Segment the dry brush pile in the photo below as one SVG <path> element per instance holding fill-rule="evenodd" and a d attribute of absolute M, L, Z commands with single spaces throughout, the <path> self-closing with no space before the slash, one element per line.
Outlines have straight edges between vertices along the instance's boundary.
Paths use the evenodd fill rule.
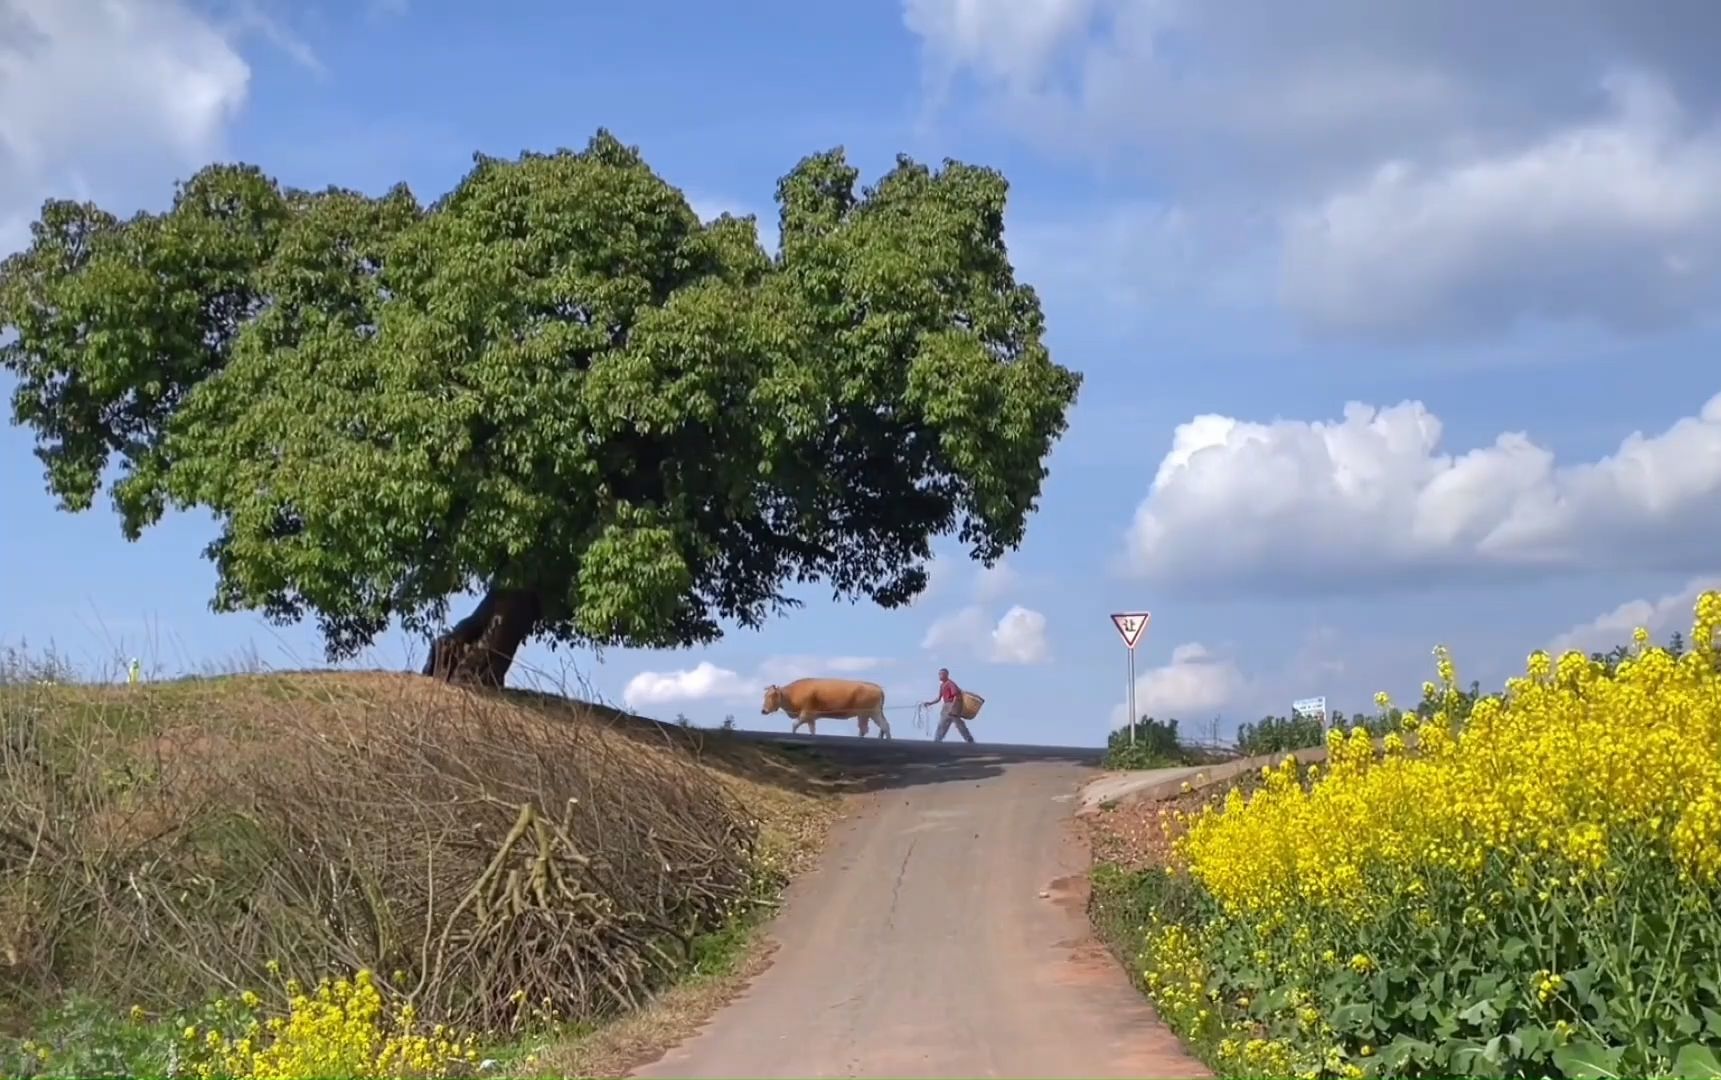
<path fill-rule="evenodd" d="M 759 895 L 757 824 L 719 780 L 665 736 L 572 708 L 531 708 L 413 680 L 379 676 L 264 676 L 126 688 L 0 686 L 0 1004 L 23 1010 L 72 990 L 157 1011 L 278 981 L 277 972 L 314 984 L 329 973 L 374 969 L 419 1013 L 467 1030 L 514 1031 L 531 1015 L 593 1020 L 632 1007 L 681 964 L 700 936 L 717 929 Z"/>

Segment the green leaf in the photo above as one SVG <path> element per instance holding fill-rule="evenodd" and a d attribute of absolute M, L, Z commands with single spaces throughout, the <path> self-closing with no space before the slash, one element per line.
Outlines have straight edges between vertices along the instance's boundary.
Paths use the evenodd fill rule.
<path fill-rule="evenodd" d="M 1333 1009 L 1328 1019 L 1330 1024 L 1337 1030 L 1355 1033 L 1367 1028 L 1373 1021 L 1373 1007 L 1368 1003 L 1350 1003 Z"/>
<path fill-rule="evenodd" d="M 1701 1009 L 1705 1022 L 1705 1029 L 1710 1036 L 1721 1037 L 1721 1012 L 1702 1005 Z"/>
<path fill-rule="evenodd" d="M 1370 979 L 1371 994 L 1375 1002 L 1379 1003 L 1388 1001 L 1391 995 L 1391 989 L 1389 977 L 1386 971 L 1382 969 L 1375 972 Z"/>
<path fill-rule="evenodd" d="M 1682 1047 L 1675 1056 L 1674 1065 L 1674 1073 L 1683 1080 L 1716 1080 L 1721 1077 L 1721 1062 L 1711 1048 L 1699 1043 L 1689 1043 Z"/>
<path fill-rule="evenodd" d="M 1524 1049 L 1521 1040 L 1514 1034 L 1503 1034 L 1492 1037 L 1484 1047 L 1483 1055 L 1490 1063 L 1499 1065 L 1518 1055 Z"/>
<path fill-rule="evenodd" d="M 1612 1048 L 1585 1041 L 1575 1041 L 1555 1050 L 1553 1057 L 1555 1066 L 1566 1076 L 1574 1080 L 1610 1080 L 1621 1076 L 1619 1065 L 1625 1048 Z"/>
<path fill-rule="evenodd" d="M 1519 1028 L 1514 1034 L 1522 1053 L 1527 1057 L 1536 1058 L 1552 1046 L 1554 1042 L 1554 1033 L 1540 1024 L 1529 1024 Z"/>
<path fill-rule="evenodd" d="M 1442 1049 L 1455 1072 L 1469 1076 L 1483 1055 L 1483 1045 L 1470 1040 L 1453 1040 L 1443 1044 Z"/>
<path fill-rule="evenodd" d="M 1500 1013 L 1494 1002 L 1490 999 L 1485 998 L 1474 1003 L 1462 1011 L 1459 1015 L 1464 1022 L 1476 1027 L 1482 1027 L 1499 1018 Z"/>
<path fill-rule="evenodd" d="M 1381 1048 L 1379 1055 L 1379 1069 L 1383 1075 L 1392 1075 L 1403 1071 L 1408 1063 L 1426 1064 L 1434 1059 L 1434 1047 L 1430 1043 L 1404 1035 L 1400 1035 Z"/>

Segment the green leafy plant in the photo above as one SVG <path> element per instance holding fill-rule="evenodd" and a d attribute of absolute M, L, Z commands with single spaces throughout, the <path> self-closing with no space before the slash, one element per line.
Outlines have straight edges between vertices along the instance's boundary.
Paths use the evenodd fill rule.
<path fill-rule="evenodd" d="M 1177 720 L 1159 721 L 1151 717 L 1142 717 L 1133 727 L 1133 738 L 1130 726 L 1114 730 L 1109 737 L 1104 763 L 1105 767 L 1115 769 L 1147 769 L 1179 764 L 1184 760 L 1184 752 L 1179 740 Z"/>

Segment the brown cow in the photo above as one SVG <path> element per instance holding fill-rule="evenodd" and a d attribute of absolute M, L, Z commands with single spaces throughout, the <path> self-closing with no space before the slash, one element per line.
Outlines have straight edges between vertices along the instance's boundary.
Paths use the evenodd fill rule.
<path fill-rule="evenodd" d="M 791 735 L 803 724 L 816 736 L 816 719 L 858 719 L 860 737 L 867 736 L 869 721 L 877 721 L 882 739 L 893 738 L 884 711 L 884 689 L 876 683 L 835 678 L 802 678 L 781 686 L 773 685 L 766 687 L 761 714 L 770 714 L 780 710 L 795 718 Z"/>

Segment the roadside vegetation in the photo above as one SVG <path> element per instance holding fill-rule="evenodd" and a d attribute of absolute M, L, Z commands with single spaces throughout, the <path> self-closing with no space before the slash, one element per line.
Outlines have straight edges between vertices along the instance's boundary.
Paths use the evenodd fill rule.
<path fill-rule="evenodd" d="M 1134 725 L 1133 732 L 1128 726 L 1111 731 L 1102 765 L 1108 769 L 1133 770 L 1161 768 L 1189 763 L 1192 751 L 1181 743 L 1176 720 L 1159 721 L 1151 717 L 1144 717 Z"/>
<path fill-rule="evenodd" d="M 1409 712 L 1390 704 L 1370 713 L 1358 712 L 1349 716 L 1339 710 L 1331 714 L 1324 725 L 1318 717 L 1303 715 L 1267 716 L 1258 721 L 1242 723 L 1230 743 L 1189 739 L 1181 730 L 1178 719 L 1160 720 L 1146 715 L 1136 723 L 1133 735 L 1128 727 L 1116 729 L 1109 736 L 1104 763 L 1105 768 L 1132 770 L 1208 764 L 1240 757 L 1255 757 L 1322 747 L 1329 729 L 1350 732 L 1360 728 L 1376 739 L 1405 731 L 1407 715 L 1412 723 L 1429 718 L 1436 709 L 1444 707 L 1465 716 L 1481 695 L 1475 682 L 1452 703 L 1425 701 Z M 1613 662 L 1601 654 L 1595 654 L 1597 663 Z"/>
<path fill-rule="evenodd" d="M 123 686 L 68 683 L 65 670 L 9 654 L 0 665 L 0 1075 L 257 1077 L 530 1074 L 582 1061 L 596 1068 L 626 1064 L 587 1044 L 688 976 L 724 975 L 745 960 L 748 933 L 829 821 L 834 780 L 810 759 L 789 757 L 714 733 L 663 726 L 553 695 L 468 691 L 406 676 L 363 673 L 246 675 Z M 633 1051 L 650 1049 L 650 1032 L 628 1032 Z"/>
<path fill-rule="evenodd" d="M 1525 673 L 1493 696 L 1462 692 L 1451 659 L 1440 653 L 1438 678 L 1379 749 L 1367 728 L 1331 733 L 1326 764 L 1271 766 L 1242 786 L 1190 794 L 1184 807 L 1152 807 L 1161 841 L 1119 851 L 1096 872 L 1093 914 L 1165 1019 L 1222 1074 L 1230 1076 L 1721 1076 L 1721 981 L 1713 958 L 1721 953 L 1721 678 L 1714 637 L 1721 624 L 1721 593 L 1699 598 L 1688 652 L 1653 646 L 1640 630 L 1634 647 L 1605 657 L 1531 655 Z"/>

